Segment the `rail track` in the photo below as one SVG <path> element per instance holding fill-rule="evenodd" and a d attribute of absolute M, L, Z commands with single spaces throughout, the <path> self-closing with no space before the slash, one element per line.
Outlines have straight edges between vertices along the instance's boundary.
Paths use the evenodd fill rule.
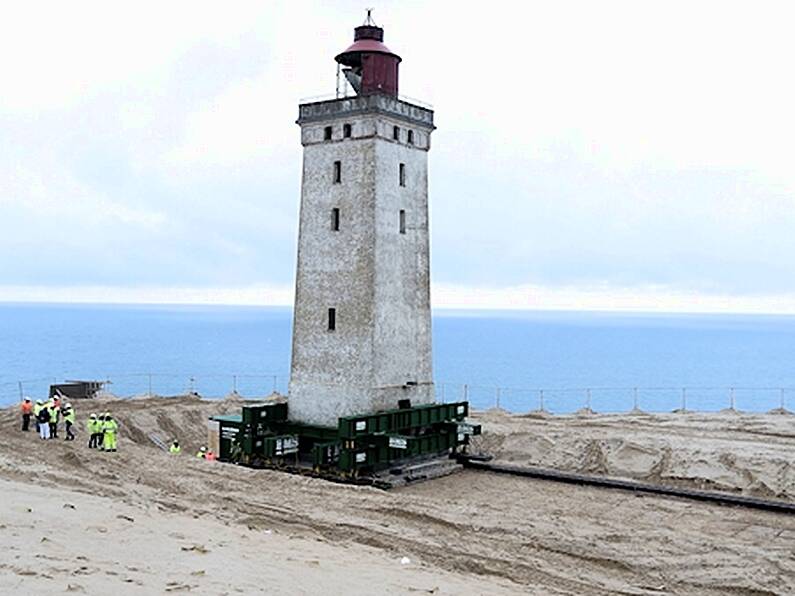
<path fill-rule="evenodd" d="M 726 506 L 738 506 L 763 510 L 786 514 L 795 514 L 795 504 L 776 500 L 771 500 L 719 492 L 672 487 L 606 477 L 565 472 L 543 468 L 493 463 L 482 457 L 460 454 L 455 458 L 466 468 L 486 472 L 540 479 L 571 484 L 629 491 L 636 493 L 646 493 L 679 498 L 709 502 Z"/>

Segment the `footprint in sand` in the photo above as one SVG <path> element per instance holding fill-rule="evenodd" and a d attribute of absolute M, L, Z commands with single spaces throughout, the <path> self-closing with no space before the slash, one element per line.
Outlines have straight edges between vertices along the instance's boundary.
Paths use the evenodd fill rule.
<path fill-rule="evenodd" d="M 97 572 L 95 571 L 97 570 L 91 570 L 89 567 L 85 566 L 80 566 L 79 568 L 73 571 L 72 570 L 72 575 L 90 575 Z"/>

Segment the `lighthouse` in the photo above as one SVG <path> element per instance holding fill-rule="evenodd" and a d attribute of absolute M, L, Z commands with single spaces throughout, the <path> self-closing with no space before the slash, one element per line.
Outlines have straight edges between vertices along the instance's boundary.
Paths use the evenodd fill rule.
<path fill-rule="evenodd" d="M 207 440 L 223 461 L 313 475 L 345 482 L 366 483 L 385 488 L 447 475 L 463 468 L 457 461 L 481 426 L 468 423 L 469 405 L 467 401 L 436 403 L 432 372 L 428 204 L 428 154 L 434 126 L 434 111 L 398 97 L 400 57 L 384 44 L 384 32 L 368 16 L 364 25 L 355 28 L 353 44 L 337 55 L 337 93 L 333 99 L 300 104 L 299 113 L 303 158 L 291 371 L 287 400 L 279 399 L 243 406 L 240 415 L 211 416 Z"/>
<path fill-rule="evenodd" d="M 354 29 L 353 44 L 336 56 L 338 74 L 337 97 L 331 100 L 300 104 L 298 121 L 303 149 L 303 162 L 289 398 L 289 420 L 298 424 L 335 427 L 339 418 L 434 403 L 431 335 L 428 196 L 428 156 L 434 124 L 434 111 L 398 97 L 400 57 L 384 44 L 384 31 L 368 18 L 367 23 Z"/>

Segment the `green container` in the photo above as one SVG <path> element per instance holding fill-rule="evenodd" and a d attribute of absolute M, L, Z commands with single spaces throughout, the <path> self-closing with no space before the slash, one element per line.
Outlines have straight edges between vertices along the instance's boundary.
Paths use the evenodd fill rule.
<path fill-rule="evenodd" d="M 418 406 L 412 408 L 392 410 L 365 416 L 344 417 L 339 419 L 338 428 L 340 438 L 353 438 L 380 433 L 406 433 L 413 429 L 417 429 L 451 421 L 459 421 L 465 419 L 468 414 L 468 402 L 458 402 L 449 404 L 433 404 Z"/>
<path fill-rule="evenodd" d="M 278 403 L 267 404 L 245 405 L 242 409 L 242 417 L 243 421 L 249 424 L 263 424 L 270 428 L 277 424 L 287 420 L 288 407 L 286 402 L 276 402 Z"/>
<path fill-rule="evenodd" d="M 296 435 L 276 435 L 262 438 L 263 444 L 262 452 L 265 457 L 271 459 L 289 457 L 294 458 L 299 450 L 299 437 Z"/>
<path fill-rule="evenodd" d="M 247 455 L 253 455 L 257 454 L 256 448 L 257 438 L 252 431 L 250 427 L 246 427 L 238 436 L 237 443 L 241 448 L 243 453 Z M 261 446 L 262 439 L 258 438 Z"/>
<path fill-rule="evenodd" d="M 339 463 L 341 448 L 341 444 L 338 440 L 324 443 L 317 443 L 313 445 L 312 451 L 313 467 L 318 468 L 323 468 L 335 466 Z"/>
<path fill-rule="evenodd" d="M 434 426 L 434 431 L 416 435 L 371 435 L 354 439 L 345 439 L 340 444 L 338 467 L 342 472 L 383 469 L 397 464 L 404 460 L 426 455 L 441 453 L 468 442 L 468 435 L 457 433 L 458 422 L 444 422 Z M 316 461 L 324 462 L 328 465 L 328 460 L 318 455 Z"/>
<path fill-rule="evenodd" d="M 343 448 L 340 452 L 338 465 L 339 469 L 345 472 L 351 472 L 358 469 L 372 467 L 377 461 L 377 450 L 373 449 L 347 449 Z"/>
<path fill-rule="evenodd" d="M 218 422 L 219 432 L 219 451 L 218 455 L 219 459 L 226 461 L 230 460 L 234 446 L 237 442 L 244 425 L 241 420 L 240 416 L 215 416 L 210 419 Z"/>

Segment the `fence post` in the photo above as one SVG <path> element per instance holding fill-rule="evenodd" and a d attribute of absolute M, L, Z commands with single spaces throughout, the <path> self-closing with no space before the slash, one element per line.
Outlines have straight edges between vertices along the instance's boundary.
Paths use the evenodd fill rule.
<path fill-rule="evenodd" d="M 495 399 L 496 403 L 496 408 L 499 409 L 500 407 L 500 389 L 498 386 L 496 389 Z"/>
<path fill-rule="evenodd" d="M 638 410 L 638 388 L 634 386 L 633 391 L 633 410 Z"/>
<path fill-rule="evenodd" d="M 782 411 L 785 410 L 785 391 L 782 387 L 780 390 L 780 408 Z"/>
<path fill-rule="evenodd" d="M 152 397 L 153 393 L 152 392 L 152 374 L 150 373 L 146 376 L 148 376 L 148 397 Z"/>
<path fill-rule="evenodd" d="M 686 388 L 682 388 L 682 406 L 681 408 L 683 412 L 686 412 L 687 408 L 686 393 Z"/>
<path fill-rule="evenodd" d="M 233 394 L 237 394 L 237 375 L 233 375 Z"/>
<path fill-rule="evenodd" d="M 195 389 L 194 382 L 195 384 L 195 379 L 192 375 L 189 379 L 189 391 L 191 395 L 195 393 Z"/>
<path fill-rule="evenodd" d="M 587 389 L 586 390 L 586 408 L 587 410 L 591 410 L 591 389 L 589 388 Z"/>
<path fill-rule="evenodd" d="M 272 376 L 273 380 L 273 387 L 272 392 L 275 393 L 277 389 L 277 375 L 274 375 Z"/>
<path fill-rule="evenodd" d="M 545 407 L 544 402 L 544 390 L 542 389 L 540 390 L 539 391 L 539 411 L 543 412 Z"/>
<path fill-rule="evenodd" d="M 24 394 L 22 381 L 19 381 L 18 384 L 19 388 L 20 400 L 21 402 L 24 398 Z"/>
<path fill-rule="evenodd" d="M 468 397 L 468 385 L 466 384 L 464 384 L 462 390 L 463 388 L 463 401 L 467 401 Z"/>
<path fill-rule="evenodd" d="M 735 410 L 735 390 L 732 386 L 732 388 L 730 388 L 730 408 L 732 411 Z"/>

